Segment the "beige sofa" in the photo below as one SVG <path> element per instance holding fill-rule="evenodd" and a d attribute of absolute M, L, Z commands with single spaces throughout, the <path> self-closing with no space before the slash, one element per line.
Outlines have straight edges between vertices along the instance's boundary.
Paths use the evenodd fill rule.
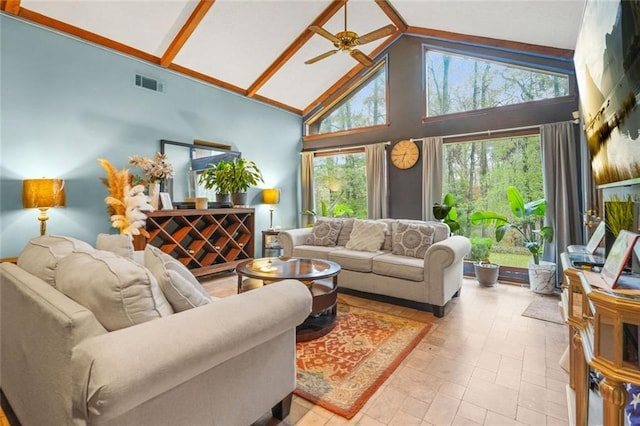
<path fill-rule="evenodd" d="M 1 388 L 22 425 L 245 425 L 250 424 L 271 410 L 275 416 L 282 418 L 287 416 L 296 382 L 295 357 L 295 329 L 311 312 L 311 294 L 301 282 L 290 280 L 222 299 L 213 299 L 197 307 L 112 331 L 100 322 L 92 311 L 63 293 L 58 278 L 73 271 L 69 259 L 74 256 L 86 263 L 99 255 L 76 253 L 77 248 L 70 254 L 35 261 L 46 271 L 42 280 L 16 264 L 0 263 L 1 345 Z M 75 273 L 89 287 L 96 283 L 98 271 L 80 267 Z M 124 260 L 105 255 L 111 265 L 118 263 L 148 273 Z M 129 298 L 135 290 L 141 294 L 145 291 L 129 287 L 118 295 Z"/>
<path fill-rule="evenodd" d="M 279 235 L 279 240 L 284 250 L 284 256 L 319 258 L 337 262 L 342 268 L 338 278 L 339 290 L 433 312 L 436 317 L 445 316 L 445 307 L 452 298 L 460 295 L 463 273 L 463 260 L 470 250 L 470 241 L 464 236 L 450 236 L 448 225 L 438 222 L 425 222 L 412 220 L 378 219 L 386 225 L 384 240 L 379 250 L 369 251 L 348 249 L 354 219 L 347 219 L 342 221 L 335 245 L 319 245 L 310 243 L 313 228 L 304 228 L 282 231 Z M 432 243 L 423 254 L 414 253 L 410 256 L 394 254 L 393 232 L 400 225 L 432 229 Z"/>

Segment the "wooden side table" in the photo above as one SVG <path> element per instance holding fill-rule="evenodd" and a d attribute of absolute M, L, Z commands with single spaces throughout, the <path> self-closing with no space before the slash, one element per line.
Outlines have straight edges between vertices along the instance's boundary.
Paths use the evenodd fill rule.
<path fill-rule="evenodd" d="M 6 258 L 0 258 L 0 263 L 4 263 L 5 262 L 17 264 L 18 257 L 8 257 Z"/>
<path fill-rule="evenodd" d="M 283 254 L 283 250 L 278 239 L 279 233 L 283 230 L 279 229 L 271 229 L 267 230 L 262 230 L 262 257 L 278 257 Z"/>

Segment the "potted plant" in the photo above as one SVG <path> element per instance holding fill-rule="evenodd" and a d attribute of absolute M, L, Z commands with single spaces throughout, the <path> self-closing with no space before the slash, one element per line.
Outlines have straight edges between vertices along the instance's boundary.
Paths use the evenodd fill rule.
<path fill-rule="evenodd" d="M 474 270 L 476 278 L 479 284 L 483 286 L 493 287 L 498 283 L 499 265 L 491 263 L 490 259 L 489 259 L 492 242 L 491 238 L 481 237 L 470 237 L 471 245 L 471 249 L 469 257 L 474 263 Z"/>
<path fill-rule="evenodd" d="M 254 186 L 263 181 L 262 175 L 255 162 L 242 158 L 237 158 L 229 163 L 229 190 L 231 194 L 233 204 L 236 206 L 241 205 L 246 205 L 247 196 L 246 192 L 250 187 Z"/>
<path fill-rule="evenodd" d="M 533 262 L 529 262 L 529 277 L 531 290 L 540 293 L 549 293 L 553 292 L 555 281 L 555 264 L 551 262 L 544 262 L 540 260 L 543 250 L 544 243 L 553 241 L 553 227 L 543 225 L 543 221 L 546 213 L 546 200 L 542 199 L 525 203 L 520 191 L 513 186 L 509 186 L 506 191 L 509 205 L 515 220 L 510 220 L 507 216 L 491 211 L 477 211 L 471 214 L 469 218 L 473 224 L 482 224 L 495 226 L 495 237 L 497 242 L 501 241 L 507 232 L 511 229 L 518 233 L 523 239 L 523 244 L 533 256 Z"/>
<path fill-rule="evenodd" d="M 223 160 L 216 163 L 210 163 L 208 167 L 201 173 L 198 182 L 203 185 L 206 189 L 210 190 L 216 188 L 216 201 L 221 202 L 229 202 L 230 200 L 231 189 L 230 178 L 231 162 Z"/>
<path fill-rule="evenodd" d="M 438 203 L 433 203 L 432 210 L 435 218 L 447 224 L 449 227 L 452 234 L 460 230 L 460 225 L 458 221 L 457 222 L 458 217 L 457 212 L 455 206 L 455 200 L 452 194 L 448 193 L 445 196 L 442 204 Z"/>

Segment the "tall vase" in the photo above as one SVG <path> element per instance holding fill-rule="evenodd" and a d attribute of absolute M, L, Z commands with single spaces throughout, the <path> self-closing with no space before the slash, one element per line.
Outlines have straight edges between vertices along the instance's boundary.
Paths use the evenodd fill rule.
<path fill-rule="evenodd" d="M 160 184 L 156 182 L 150 182 L 148 188 L 148 194 L 150 199 L 150 203 L 154 210 L 158 210 L 159 208 L 159 202 Z"/>

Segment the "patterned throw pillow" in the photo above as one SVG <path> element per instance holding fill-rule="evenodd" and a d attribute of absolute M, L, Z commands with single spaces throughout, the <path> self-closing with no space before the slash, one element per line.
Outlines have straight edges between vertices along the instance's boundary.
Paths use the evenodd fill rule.
<path fill-rule="evenodd" d="M 307 244 L 318 246 L 336 246 L 342 223 L 341 221 L 329 220 L 324 220 L 320 219 L 314 224 L 311 235 L 307 238 Z"/>
<path fill-rule="evenodd" d="M 392 229 L 392 254 L 407 256 L 418 258 L 424 258 L 427 250 L 432 244 L 435 232 L 434 228 L 430 226 L 398 222 L 393 224 Z"/>
<path fill-rule="evenodd" d="M 363 251 L 376 252 L 380 250 L 384 241 L 387 225 L 382 222 L 366 220 L 355 220 L 349 240 L 345 246 L 347 249 Z"/>

